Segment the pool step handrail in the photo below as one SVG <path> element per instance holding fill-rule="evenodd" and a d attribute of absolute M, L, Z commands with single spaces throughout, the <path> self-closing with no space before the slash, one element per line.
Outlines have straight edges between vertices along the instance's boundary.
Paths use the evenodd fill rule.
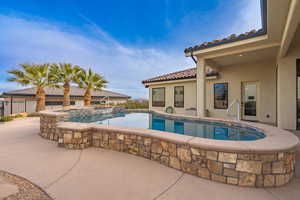
<path fill-rule="evenodd" d="M 240 121 L 240 101 L 236 99 L 236 100 L 233 101 L 229 106 L 226 112 L 228 116 L 234 117 L 235 120 Z M 230 112 L 233 107 L 236 103 L 237 108 L 236 106 L 236 113 L 233 115 L 231 115 L 231 112 Z"/>

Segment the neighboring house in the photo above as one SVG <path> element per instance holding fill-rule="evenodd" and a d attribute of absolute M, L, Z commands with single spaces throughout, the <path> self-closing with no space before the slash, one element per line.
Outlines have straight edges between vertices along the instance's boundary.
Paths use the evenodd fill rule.
<path fill-rule="evenodd" d="M 7 106 L 10 110 L 6 112 L 14 113 L 18 113 L 21 109 L 24 112 L 33 112 L 35 108 L 36 98 L 35 100 L 36 88 L 28 88 L 26 89 L 16 90 L 12 91 L 4 92 L 1 97 L 5 99 L 5 105 L 10 104 L 9 106 Z M 112 104 L 123 103 L 127 102 L 128 99 L 130 99 L 130 96 L 106 90 L 99 91 L 92 91 L 92 104 L 108 103 Z M 46 87 L 45 89 L 46 95 L 46 109 L 55 109 L 63 105 L 63 89 Z M 84 102 L 83 98 L 84 98 L 85 89 L 79 88 L 80 87 L 71 86 L 70 93 L 70 97 L 71 105 L 83 106 Z M 10 106 L 12 101 L 17 107 Z M 16 108 L 21 107 L 23 108 Z"/>
<path fill-rule="evenodd" d="M 207 42 L 185 49 L 185 55 L 194 59 L 197 66 L 196 72 L 192 69 L 160 76 L 155 78 L 143 81 L 144 86 L 149 87 L 149 99 L 150 109 L 157 110 L 164 110 L 169 106 L 175 107 L 175 113 L 186 114 L 186 109 L 192 107 L 196 108 L 198 117 L 233 118 L 226 113 L 230 104 L 236 100 L 241 102 L 240 110 L 241 118 L 245 120 L 258 121 L 266 123 L 274 124 L 282 128 L 295 130 L 300 127 L 300 91 L 297 90 L 300 86 L 300 0 L 287 0 L 281 1 L 265 0 L 261 0 L 262 8 L 262 29 L 238 35 L 231 35 L 224 39 Z M 208 78 L 208 71 L 212 71 L 218 75 L 213 78 Z M 235 104 L 231 109 L 232 113 L 238 112 Z M 182 107 L 178 109 L 178 104 Z"/>
<path fill-rule="evenodd" d="M 0 98 L 0 117 L 4 115 L 4 104 L 5 100 L 2 98 Z"/>

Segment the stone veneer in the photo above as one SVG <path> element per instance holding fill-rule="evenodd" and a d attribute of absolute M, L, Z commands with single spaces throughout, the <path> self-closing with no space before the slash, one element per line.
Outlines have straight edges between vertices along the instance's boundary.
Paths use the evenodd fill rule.
<path fill-rule="evenodd" d="M 223 149 L 218 148 L 214 149 L 208 146 L 199 144 L 199 142 L 194 142 L 194 137 L 145 129 L 130 128 L 110 126 L 94 124 L 66 122 L 57 123 L 67 117 L 64 113 L 41 113 L 41 135 L 48 139 L 58 141 L 58 146 L 70 149 L 82 149 L 90 147 L 96 147 L 123 152 L 143 157 L 160 163 L 166 166 L 174 168 L 183 172 L 218 182 L 234 185 L 254 187 L 275 187 L 284 185 L 288 183 L 294 175 L 295 157 L 294 144 L 285 149 L 270 151 L 257 151 L 231 150 L 227 147 Z M 208 144 L 211 140 L 206 139 Z M 290 134 L 285 137 L 292 137 Z"/>
<path fill-rule="evenodd" d="M 101 109 L 96 109 L 93 107 L 88 107 L 80 108 L 82 107 L 78 107 L 72 108 L 71 106 L 68 110 L 62 111 L 49 111 L 41 112 L 40 115 L 40 132 L 39 134 L 44 138 L 51 140 L 58 141 L 59 136 L 57 132 L 56 131 L 57 123 L 60 122 L 65 121 L 69 118 L 73 116 L 81 116 L 81 117 L 93 115 L 97 114 L 101 114 L 105 111 Z M 111 113 L 113 109 L 114 110 L 118 111 L 121 107 L 118 107 L 114 108 L 108 108 Z"/>
<path fill-rule="evenodd" d="M 46 139 L 51 140 L 58 141 L 57 127 L 57 123 L 63 121 L 64 121 L 64 119 L 68 117 L 68 114 L 66 113 L 58 113 L 47 111 L 49 112 L 41 113 L 40 116 L 40 136 L 41 136 Z"/>

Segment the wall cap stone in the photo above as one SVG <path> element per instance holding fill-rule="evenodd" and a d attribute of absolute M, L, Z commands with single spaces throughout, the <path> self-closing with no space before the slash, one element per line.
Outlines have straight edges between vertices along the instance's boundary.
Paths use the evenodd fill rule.
<path fill-rule="evenodd" d="M 133 134 L 161 139 L 181 144 L 188 144 L 192 147 L 200 148 L 210 150 L 219 150 L 227 152 L 237 152 L 258 153 L 279 152 L 289 150 L 295 148 L 299 143 L 299 139 L 295 135 L 288 131 L 279 128 L 264 124 L 250 122 L 220 119 L 204 117 L 206 118 L 200 118 L 191 116 L 177 115 L 154 111 L 148 111 L 174 118 L 181 118 L 195 120 L 200 120 L 220 122 L 254 128 L 264 133 L 267 137 L 252 141 L 231 141 L 210 139 L 177 134 L 168 132 L 155 130 L 139 128 L 105 125 L 93 123 L 59 122 L 58 128 L 73 130 L 79 129 L 84 130 L 88 129 L 117 131 L 117 132 L 129 134 Z M 65 116 L 69 113 L 64 112 L 50 111 L 44 111 L 39 114 L 49 116 Z M 137 110 L 143 112 L 146 110 Z M 93 109 L 92 107 L 87 109 Z"/>

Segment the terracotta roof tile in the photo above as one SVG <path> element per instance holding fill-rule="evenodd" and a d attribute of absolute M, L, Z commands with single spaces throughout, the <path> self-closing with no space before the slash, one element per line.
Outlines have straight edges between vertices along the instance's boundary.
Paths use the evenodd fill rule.
<path fill-rule="evenodd" d="M 169 81 L 174 80 L 185 79 L 189 79 L 196 78 L 196 68 L 191 68 L 189 69 L 183 70 L 175 72 L 162 75 L 152 78 L 142 81 L 143 84 L 147 83 L 156 82 Z M 210 76 L 217 75 L 217 73 L 215 72 L 211 72 L 206 74 L 208 75 L 206 76 Z"/>
<path fill-rule="evenodd" d="M 248 32 L 242 33 L 238 35 L 234 34 L 232 34 L 225 38 L 218 40 L 214 40 L 210 42 L 204 42 L 198 45 L 196 45 L 192 47 L 187 48 L 183 51 L 186 53 L 190 53 L 193 51 L 199 50 L 220 45 L 227 43 L 233 42 L 258 36 L 263 35 L 266 33 L 263 28 L 258 30 L 252 30 Z"/>

